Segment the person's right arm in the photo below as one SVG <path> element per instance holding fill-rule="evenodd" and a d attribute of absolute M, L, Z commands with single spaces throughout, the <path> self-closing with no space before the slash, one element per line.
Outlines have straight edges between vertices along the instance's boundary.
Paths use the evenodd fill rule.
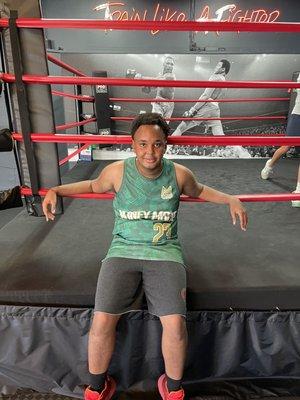
<path fill-rule="evenodd" d="M 96 179 L 92 180 L 88 180 L 52 187 L 47 193 L 44 199 L 42 204 L 43 212 L 47 220 L 54 220 L 55 216 L 55 211 L 57 200 L 57 196 L 62 196 L 79 194 L 84 193 L 103 193 L 111 191 L 116 191 L 116 186 L 121 178 L 123 169 L 123 162 L 117 162 L 109 165 L 102 170 L 100 174 Z"/>

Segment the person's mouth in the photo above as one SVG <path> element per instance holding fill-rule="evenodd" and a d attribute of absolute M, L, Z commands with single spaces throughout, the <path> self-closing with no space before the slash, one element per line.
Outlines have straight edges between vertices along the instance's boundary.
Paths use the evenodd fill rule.
<path fill-rule="evenodd" d="M 153 158 L 149 159 L 151 158 L 145 158 L 144 160 L 148 163 L 155 163 L 156 161 L 157 160 Z"/>

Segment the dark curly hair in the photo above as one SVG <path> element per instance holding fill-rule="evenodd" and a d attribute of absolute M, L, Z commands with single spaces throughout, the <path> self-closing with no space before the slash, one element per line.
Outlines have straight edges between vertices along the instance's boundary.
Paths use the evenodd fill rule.
<path fill-rule="evenodd" d="M 225 70 L 225 74 L 229 74 L 228 73 L 230 70 L 230 66 L 231 66 L 230 62 L 226 59 L 221 59 L 220 62 L 222 62 L 222 66 Z"/>
<path fill-rule="evenodd" d="M 160 114 L 156 113 L 142 113 L 144 114 L 139 114 L 133 121 L 131 127 L 131 135 L 133 139 L 135 137 L 134 136 L 139 127 L 143 125 L 158 125 L 161 129 L 167 140 L 170 130 L 169 126 L 165 120 Z"/>

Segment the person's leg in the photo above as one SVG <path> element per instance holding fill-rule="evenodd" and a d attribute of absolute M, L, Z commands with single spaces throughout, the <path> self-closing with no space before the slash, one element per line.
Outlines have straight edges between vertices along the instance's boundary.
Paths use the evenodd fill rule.
<path fill-rule="evenodd" d="M 232 151 L 233 155 L 238 158 L 251 158 L 251 155 L 248 150 L 241 146 L 229 146 Z"/>
<path fill-rule="evenodd" d="M 292 193 L 300 193 L 300 165 L 299 163 L 298 171 L 297 182 L 295 191 Z M 300 200 L 296 200 L 292 201 L 292 203 L 293 208 L 294 207 L 298 207 L 296 208 L 300 207 Z"/>
<path fill-rule="evenodd" d="M 160 317 L 160 322 L 161 320 L 163 330 L 162 337 L 162 352 L 164 360 L 165 366 L 165 370 L 167 377 L 175 381 L 179 381 L 180 383 L 179 387 L 173 389 L 180 390 L 181 382 L 183 374 L 186 355 L 187 341 L 187 334 L 185 318 L 181 315 L 168 315 Z M 169 388 L 170 392 L 173 388 Z"/>
<path fill-rule="evenodd" d="M 184 391 L 182 387 L 182 381 L 186 356 L 187 342 L 187 334 L 185 318 L 181 315 L 180 314 L 161 316 L 160 319 L 163 328 L 162 339 L 162 351 L 165 367 L 165 374 L 161 375 L 158 381 L 158 387 L 160 395 L 163 400 L 168 400 L 175 397 L 179 400 L 184 400 Z"/>
<path fill-rule="evenodd" d="M 281 146 L 276 150 L 271 159 L 266 162 L 265 166 L 261 172 L 261 175 L 262 179 L 268 179 L 270 174 L 273 172 L 273 168 L 274 166 L 283 155 L 289 150 L 290 146 Z M 300 116 L 295 114 L 291 114 L 288 119 L 288 121 L 286 131 L 286 135 L 289 136 L 298 136 L 299 132 L 300 120 Z"/>
<path fill-rule="evenodd" d="M 298 169 L 297 183 L 296 190 L 300 192 L 300 163 Z"/>
<path fill-rule="evenodd" d="M 188 131 L 187 124 L 187 123 L 183 121 L 177 126 L 177 127 L 173 133 L 172 132 L 172 136 L 181 136 L 183 132 L 184 133 L 187 129 Z"/>
<path fill-rule="evenodd" d="M 152 105 L 152 109 L 151 112 L 153 113 L 157 113 L 163 116 L 164 112 L 163 108 L 161 104 L 161 103 L 156 102 L 152 102 L 151 105 Z"/>
<path fill-rule="evenodd" d="M 115 391 L 116 385 L 113 379 L 107 375 L 110 361 L 114 350 L 116 334 L 116 326 L 121 314 L 130 310 L 139 308 L 137 297 L 141 291 L 141 272 L 138 271 L 139 265 L 135 260 L 113 257 L 104 260 L 99 274 L 96 293 L 94 317 L 89 335 L 88 353 L 89 379 L 89 386 L 85 391 L 85 400 L 107 400 L 111 398 Z"/>
<path fill-rule="evenodd" d="M 241 146 L 227 146 L 227 147 L 235 157 L 240 158 L 251 158 L 251 156 L 247 149 L 245 149 Z M 209 120 L 208 123 L 212 130 L 212 134 L 215 136 L 221 136 L 225 135 L 224 133 L 222 124 L 220 120 Z M 211 113 L 211 117 L 221 118 L 220 117 L 220 111 L 218 106 L 214 110 L 212 107 Z"/>
<path fill-rule="evenodd" d="M 288 151 L 290 147 L 288 146 L 281 146 L 275 151 L 271 159 L 268 160 L 265 165 L 261 172 L 261 178 L 264 179 L 268 179 L 270 175 L 273 171 L 273 168 L 274 166 L 281 157 Z"/>
<path fill-rule="evenodd" d="M 185 267 L 181 263 L 168 261 L 146 261 L 143 267 L 143 276 L 144 286 L 149 312 L 155 315 L 159 316 L 163 328 L 162 339 L 162 351 L 165 364 L 165 374 L 160 377 L 158 382 L 158 386 L 161 397 L 165 400 L 169 399 L 170 392 L 178 392 L 178 400 L 184 399 L 184 392 L 181 386 L 181 382 L 183 374 L 187 343 L 187 335 L 185 319 L 186 309 L 186 272 Z"/>
<path fill-rule="evenodd" d="M 211 125 L 210 125 L 212 130 L 212 134 L 215 136 L 220 136 L 224 135 L 224 133 L 222 125 L 220 121 L 216 121 L 216 123 L 215 123 Z"/>
<path fill-rule="evenodd" d="M 88 358 L 89 372 L 94 375 L 106 373 L 108 369 L 109 365 L 113 352 L 115 344 L 116 328 L 117 323 L 121 315 L 116 315 L 99 312 L 95 312 L 91 328 L 89 333 L 88 354 Z"/>
<path fill-rule="evenodd" d="M 183 133 L 188 130 L 195 126 L 200 125 L 201 122 L 197 121 L 187 121 L 189 122 L 182 121 L 177 127 L 173 133 L 170 135 L 175 136 L 181 136 L 182 134 Z"/>
<path fill-rule="evenodd" d="M 224 135 L 223 127 L 221 121 L 218 119 L 216 120 L 209 120 L 206 122 L 209 127 L 210 125 L 212 132 L 212 134 L 215 136 L 220 136 Z M 212 103 L 210 106 L 210 112 L 208 116 L 208 117 L 212 118 L 220 118 L 220 110 L 218 106 L 214 106 Z"/>
<path fill-rule="evenodd" d="M 174 108 L 174 103 L 170 102 L 164 102 L 158 103 L 154 102 L 150 104 L 152 104 L 152 108 L 151 112 L 160 114 L 163 118 L 168 119 L 172 116 Z M 167 121 L 168 125 L 170 122 L 171 121 Z"/>
<path fill-rule="evenodd" d="M 290 147 L 288 146 L 281 146 L 275 151 L 271 159 L 270 158 L 269 166 L 272 168 L 283 155 L 286 154 Z"/>
<path fill-rule="evenodd" d="M 116 387 L 115 381 L 107 375 L 109 364 L 114 350 L 116 331 L 116 326 L 120 316 L 118 315 L 107 314 L 102 312 L 95 312 L 91 328 L 89 334 L 88 353 L 89 385 L 85 392 L 85 400 L 110 399 L 114 394 Z"/>
<path fill-rule="evenodd" d="M 164 103 L 163 104 L 163 116 L 166 120 L 167 119 L 171 118 L 174 110 L 174 103 L 170 102 L 166 102 Z M 171 121 L 167 121 L 168 123 Z"/>
<path fill-rule="evenodd" d="M 210 103 L 206 103 L 199 109 L 194 117 L 197 118 L 203 118 L 207 117 L 208 118 L 216 116 L 217 118 L 218 114 L 218 107 L 210 105 L 212 104 Z M 172 134 L 172 136 L 180 136 L 186 131 L 196 126 L 201 124 L 203 122 L 200 120 L 193 120 L 191 121 L 186 121 L 188 122 L 183 121 L 181 122 Z"/>

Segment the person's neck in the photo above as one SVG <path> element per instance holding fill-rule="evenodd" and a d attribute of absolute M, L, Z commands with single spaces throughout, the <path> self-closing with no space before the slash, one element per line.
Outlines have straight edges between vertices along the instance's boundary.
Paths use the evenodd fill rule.
<path fill-rule="evenodd" d="M 144 177 L 150 179 L 154 179 L 160 176 L 162 172 L 163 168 L 163 162 L 161 162 L 159 166 L 153 170 L 147 170 L 145 171 L 139 164 L 137 160 L 136 161 L 136 166 L 139 173 Z"/>

